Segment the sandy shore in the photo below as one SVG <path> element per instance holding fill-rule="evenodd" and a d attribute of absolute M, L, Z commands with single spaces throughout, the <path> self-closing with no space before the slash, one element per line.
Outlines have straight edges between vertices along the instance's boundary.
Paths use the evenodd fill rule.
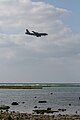
<path fill-rule="evenodd" d="M 25 113 L 21 113 L 13 111 L 9 112 L 10 111 L 0 111 L 0 120 L 80 120 L 80 115 L 59 115 L 61 114 L 57 115 L 41 115 L 43 114 L 38 115 L 33 113 L 31 114 Z"/>

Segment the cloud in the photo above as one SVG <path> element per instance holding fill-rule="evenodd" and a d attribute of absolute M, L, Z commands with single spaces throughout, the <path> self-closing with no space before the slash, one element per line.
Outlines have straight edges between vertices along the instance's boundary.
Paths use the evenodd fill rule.
<path fill-rule="evenodd" d="M 27 70 L 24 71 L 27 71 L 30 75 L 30 70 L 32 70 L 31 74 L 35 79 L 39 77 L 41 70 L 41 66 L 44 71 L 46 71 L 41 79 L 45 78 L 46 79 L 48 78 L 44 76 L 49 72 L 45 70 L 49 68 L 50 71 L 48 79 L 51 75 L 52 77 L 51 79 L 53 79 L 52 70 L 53 72 L 55 67 L 56 71 L 58 67 L 59 66 L 55 65 L 55 62 L 60 63 L 57 65 L 60 65 L 62 60 L 63 64 L 62 67 L 68 59 L 72 59 L 80 55 L 80 47 L 79 49 L 80 43 L 80 35 L 76 34 L 73 34 L 72 30 L 66 25 L 64 23 L 61 19 L 67 15 L 71 14 L 71 12 L 66 9 L 60 8 L 58 8 L 52 5 L 42 2 L 33 2 L 30 0 L 13 0 L 15 1 L 7 0 L 1 0 L 0 3 L 0 56 L 1 64 L 5 65 L 9 68 L 9 72 L 12 68 L 13 70 L 11 74 L 13 77 L 12 73 L 16 70 L 16 71 L 21 70 L 17 67 L 22 66 L 20 67 Z M 31 31 L 46 32 L 48 33 L 48 36 L 39 38 L 34 37 L 25 35 L 25 29 L 27 28 Z M 24 75 L 25 73 L 25 79 L 26 77 L 26 72 L 22 73 L 22 71 L 20 72 Z M 35 73 L 34 72 L 34 68 L 36 72 L 38 67 L 38 73 Z M 32 79 L 29 74 L 27 79 Z M 26 64 L 29 67 L 25 68 Z M 36 74 L 38 74 L 38 76 L 36 77 Z M 78 59 L 80 59 L 79 56 Z M 52 64 L 53 68 L 51 66 Z M 61 65 L 60 68 L 61 70 Z M 58 79 L 60 78 L 55 78 Z"/>
<path fill-rule="evenodd" d="M 56 32 L 58 33 L 58 37 L 61 37 L 68 32 L 70 32 L 70 28 L 66 27 L 60 19 L 58 19 L 60 15 L 67 14 L 70 12 L 66 10 L 61 8 L 57 8 L 51 5 L 47 4 L 43 2 L 33 2 L 29 0 L 15 0 L 13 3 L 9 0 L 4 1 L 2 2 L 1 0 L 1 9 L 0 14 L 1 18 L 0 23 L 1 33 L 4 33 L 3 36 L 5 34 L 6 38 L 11 39 L 10 42 L 13 41 L 15 43 L 19 44 L 23 44 L 27 46 L 28 47 L 33 47 L 35 49 L 46 44 L 46 41 L 42 41 L 42 39 L 46 39 L 49 40 L 50 38 L 50 43 L 54 38 L 55 40 L 57 39 L 57 35 Z M 50 37 L 45 38 L 41 38 L 41 41 L 40 41 L 36 39 L 27 37 L 29 39 L 31 39 L 31 42 L 27 42 L 26 38 L 21 34 L 24 34 L 24 31 L 26 27 L 30 29 L 31 30 L 33 30 L 45 32 L 45 31 L 48 32 L 49 36 Z M 22 39 L 22 43 L 21 41 Z"/>

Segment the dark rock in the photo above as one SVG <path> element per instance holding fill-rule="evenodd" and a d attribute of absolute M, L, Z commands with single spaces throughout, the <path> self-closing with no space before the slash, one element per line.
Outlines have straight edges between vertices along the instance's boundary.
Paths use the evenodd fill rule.
<path fill-rule="evenodd" d="M 63 115 L 59 114 L 58 114 L 59 117 Z"/>
<path fill-rule="evenodd" d="M 71 104 L 68 105 L 71 106 Z"/>
<path fill-rule="evenodd" d="M 6 109 L 6 113 L 7 112 L 10 110 Z"/>
<path fill-rule="evenodd" d="M 38 114 L 43 114 L 47 111 L 43 109 L 44 110 L 32 110 Z"/>
<path fill-rule="evenodd" d="M 32 110 L 36 113 L 38 114 L 51 113 L 58 112 L 60 111 L 56 111 L 45 109 L 38 109 L 36 110 Z"/>
<path fill-rule="evenodd" d="M 1 108 L 1 113 L 2 115 L 3 111 Z"/>
<path fill-rule="evenodd" d="M 77 114 L 77 110 L 75 113 Z"/>
<path fill-rule="evenodd" d="M 62 112 L 66 111 L 66 109 L 62 109 Z"/>
<path fill-rule="evenodd" d="M 56 115 L 52 115 L 52 118 L 56 117 L 54 116 Z"/>
<path fill-rule="evenodd" d="M 22 102 L 23 105 L 25 102 Z"/>
<path fill-rule="evenodd" d="M 34 108 L 37 108 L 37 106 L 34 106 Z"/>
<path fill-rule="evenodd" d="M 8 120 L 12 120 L 11 115 L 10 117 L 9 115 Z"/>
<path fill-rule="evenodd" d="M 47 101 L 40 101 L 37 103 L 47 103 Z"/>
<path fill-rule="evenodd" d="M 16 102 L 12 102 L 11 106 L 12 105 L 20 105 Z"/>
<path fill-rule="evenodd" d="M 63 109 L 59 108 L 58 111 L 61 111 Z"/>
<path fill-rule="evenodd" d="M 52 109 L 48 107 L 47 110 L 51 110 Z"/>
<path fill-rule="evenodd" d="M 62 111 L 63 112 L 67 110 L 65 109 L 63 109 L 59 108 L 58 111 Z"/>

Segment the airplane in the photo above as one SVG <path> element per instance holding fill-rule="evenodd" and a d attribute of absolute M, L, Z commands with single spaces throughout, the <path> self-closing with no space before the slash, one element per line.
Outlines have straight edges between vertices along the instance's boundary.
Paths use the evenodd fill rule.
<path fill-rule="evenodd" d="M 27 28 L 25 34 L 30 35 L 32 35 L 38 37 L 49 35 L 46 33 L 39 33 L 34 31 L 30 32 L 29 31 Z"/>

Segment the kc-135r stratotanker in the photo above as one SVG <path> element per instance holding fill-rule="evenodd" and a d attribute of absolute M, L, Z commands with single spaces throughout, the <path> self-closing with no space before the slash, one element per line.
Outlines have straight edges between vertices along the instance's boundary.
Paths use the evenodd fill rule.
<path fill-rule="evenodd" d="M 29 32 L 29 30 L 27 28 L 25 34 L 30 35 L 32 35 L 38 37 L 49 35 L 47 33 L 43 33 L 35 32 L 36 31 Z"/>

